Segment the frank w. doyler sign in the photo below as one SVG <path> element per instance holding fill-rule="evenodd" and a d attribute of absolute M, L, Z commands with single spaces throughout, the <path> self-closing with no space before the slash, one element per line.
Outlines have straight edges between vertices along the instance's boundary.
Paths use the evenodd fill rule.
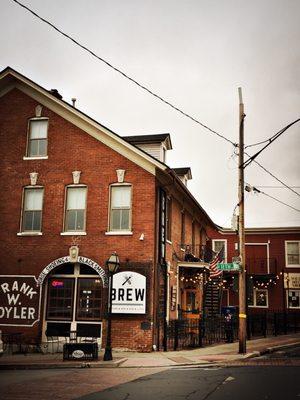
<path fill-rule="evenodd" d="M 124 272 L 119 272 L 113 276 L 112 301 L 112 313 L 133 314 L 146 314 L 146 277 L 138 273 L 130 271 L 126 271 Z"/>
<path fill-rule="evenodd" d="M 27 326 L 29 327 L 34 325 L 39 320 L 40 302 L 40 289 L 37 285 L 37 279 L 33 276 L 8 276 L 0 275 L 0 325 Z"/>

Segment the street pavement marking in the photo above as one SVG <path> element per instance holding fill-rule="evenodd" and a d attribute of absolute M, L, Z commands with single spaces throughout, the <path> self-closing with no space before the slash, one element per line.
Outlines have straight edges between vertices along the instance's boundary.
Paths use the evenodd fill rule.
<path fill-rule="evenodd" d="M 223 382 L 223 384 L 227 384 L 225 383 L 235 380 L 235 378 L 231 376 L 228 376 Z"/>

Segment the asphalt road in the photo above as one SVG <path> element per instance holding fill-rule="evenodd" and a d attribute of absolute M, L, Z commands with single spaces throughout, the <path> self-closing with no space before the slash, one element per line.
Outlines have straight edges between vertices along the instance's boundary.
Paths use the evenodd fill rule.
<path fill-rule="evenodd" d="M 300 400 L 300 347 L 252 359 L 240 366 L 231 365 L 226 367 L 201 368 L 197 367 L 151 368 L 72 369 L 0 371 L 0 398 L 7 400 L 76 400 L 184 400 Z"/>
<path fill-rule="evenodd" d="M 300 396 L 300 385 L 299 381 L 300 371 L 300 367 L 272 367 L 252 366 L 246 367 L 211 369 L 204 369 L 200 368 L 196 369 L 187 368 L 183 369 L 174 369 L 166 371 L 115 387 L 111 388 L 100 393 L 91 394 L 80 398 L 82 400 L 199 400 L 299 400 Z"/>

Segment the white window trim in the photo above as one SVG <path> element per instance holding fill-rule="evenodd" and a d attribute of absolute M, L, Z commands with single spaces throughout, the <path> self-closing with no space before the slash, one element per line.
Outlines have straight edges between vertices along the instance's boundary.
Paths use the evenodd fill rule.
<path fill-rule="evenodd" d="M 60 235 L 70 236 L 68 235 L 75 235 L 79 236 L 88 234 L 86 233 L 87 205 L 88 193 L 88 189 L 87 185 L 83 184 L 70 184 L 65 187 L 64 210 L 63 221 L 63 230 Z M 80 231 L 69 231 L 65 230 L 66 228 L 66 221 L 67 201 L 67 196 L 68 188 L 86 188 L 85 208 L 85 209 L 84 230 Z"/>
<path fill-rule="evenodd" d="M 299 307 L 293 307 L 289 305 L 289 291 L 298 291 L 300 294 L 300 289 L 287 289 L 286 292 L 286 302 L 287 308 L 288 310 L 293 309 L 291 310 L 296 310 L 300 309 L 300 304 Z"/>
<path fill-rule="evenodd" d="M 49 118 L 47 117 L 33 117 L 29 119 L 27 125 L 27 133 L 26 152 L 26 156 L 23 157 L 23 160 L 27 160 L 44 159 L 48 159 L 48 141 L 49 137 L 48 136 L 49 122 Z M 40 120 L 46 120 L 48 121 L 47 128 L 47 155 L 43 156 L 32 156 L 32 157 L 28 155 L 29 150 L 30 132 L 30 122 L 33 121 L 38 121 Z"/>
<path fill-rule="evenodd" d="M 300 241 L 298 240 L 286 240 L 285 243 L 285 260 L 286 268 L 300 268 L 300 264 L 288 264 L 287 247 L 288 243 L 297 242 L 299 247 L 299 254 L 300 252 Z"/>
<path fill-rule="evenodd" d="M 253 296 L 254 304 L 252 305 L 248 305 L 249 308 L 265 308 L 263 309 L 269 308 L 269 294 L 268 289 L 253 288 Z M 265 306 L 256 305 L 256 291 L 265 291 L 267 295 L 266 297 L 267 301 L 267 305 Z"/>
<path fill-rule="evenodd" d="M 125 182 L 116 182 L 118 183 L 113 183 L 109 185 L 109 199 L 108 206 L 109 204 L 108 211 L 108 221 L 107 230 L 104 235 L 132 235 L 132 208 L 133 200 L 132 202 L 133 194 L 133 186 L 131 183 Z M 131 188 L 130 208 L 129 219 L 129 230 L 112 230 L 110 229 L 111 209 L 111 188 L 114 187 L 120 187 L 122 186 L 126 186 Z"/>
<path fill-rule="evenodd" d="M 41 236 L 44 234 L 41 232 L 35 231 L 29 232 L 29 231 L 27 232 L 19 232 L 18 231 L 17 236 Z"/>
<path fill-rule="evenodd" d="M 212 239 L 212 250 L 215 251 L 215 242 L 224 242 L 224 262 L 227 263 L 227 239 Z"/>
<path fill-rule="evenodd" d="M 44 203 L 44 198 L 45 190 L 43 186 L 39 185 L 31 186 L 33 185 L 27 185 L 29 186 L 24 186 L 22 192 L 21 207 L 20 220 L 19 231 L 16 236 L 41 236 L 42 234 L 43 219 Z M 41 230 L 39 231 L 22 231 L 23 227 L 24 209 L 25 193 L 26 189 L 42 189 L 43 191 L 43 196 L 41 214 Z"/>
<path fill-rule="evenodd" d="M 85 231 L 68 231 L 64 232 L 61 232 L 60 235 L 65 236 L 82 236 L 87 235 L 87 232 Z"/>
<path fill-rule="evenodd" d="M 131 231 L 127 231 L 123 230 L 125 231 L 119 230 L 121 231 L 109 231 L 105 232 L 105 235 L 111 236 L 116 235 L 126 236 L 127 235 L 133 235 L 133 232 Z"/>
<path fill-rule="evenodd" d="M 32 157 L 28 156 L 23 156 L 23 160 L 35 160 L 48 159 L 48 155 L 46 156 L 39 156 L 41 157 L 37 156 Z"/>

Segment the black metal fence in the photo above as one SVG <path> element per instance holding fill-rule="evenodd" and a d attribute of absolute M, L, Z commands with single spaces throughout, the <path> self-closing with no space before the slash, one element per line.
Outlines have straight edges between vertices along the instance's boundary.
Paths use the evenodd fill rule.
<path fill-rule="evenodd" d="M 223 315 L 217 315 L 217 316 L 204 319 L 183 319 L 171 320 L 167 323 L 166 330 L 166 350 L 177 350 L 187 348 L 201 347 L 217 343 L 237 341 L 238 337 L 238 318 L 235 314 L 229 324 Z M 273 335 L 277 335 L 300 332 L 300 312 L 291 312 L 263 311 L 263 312 L 248 313 L 247 324 L 247 340 L 256 337 L 265 337 Z"/>

